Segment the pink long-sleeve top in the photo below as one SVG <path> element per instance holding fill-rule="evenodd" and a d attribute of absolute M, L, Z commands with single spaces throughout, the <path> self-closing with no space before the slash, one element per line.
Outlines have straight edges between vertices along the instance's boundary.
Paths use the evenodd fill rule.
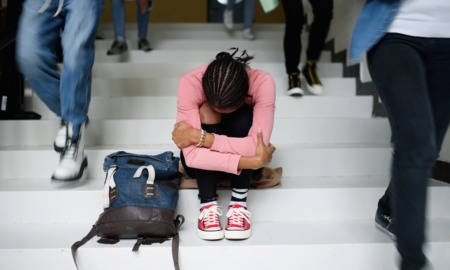
<path fill-rule="evenodd" d="M 198 147 L 192 145 L 182 149 L 186 162 L 187 166 L 194 168 L 225 172 L 239 175 L 238 164 L 241 156 L 253 156 L 256 154 L 257 142 L 257 133 L 259 128 L 262 130 L 264 143 L 269 144 L 274 122 L 275 102 L 275 85 L 272 76 L 264 71 L 253 69 L 248 69 L 249 89 L 245 102 L 249 105 L 253 107 L 253 121 L 247 137 L 239 138 L 222 135 L 214 134 L 214 142 L 210 149 Z M 177 108 L 177 122 L 183 121 L 189 124 L 195 128 L 201 129 L 201 125 L 199 113 L 199 108 L 206 100 L 202 85 L 202 78 L 207 67 L 206 65 L 184 74 L 179 81 Z"/>

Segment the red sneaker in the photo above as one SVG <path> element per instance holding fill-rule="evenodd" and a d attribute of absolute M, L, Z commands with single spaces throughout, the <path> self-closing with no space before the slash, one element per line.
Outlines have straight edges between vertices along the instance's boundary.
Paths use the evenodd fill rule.
<path fill-rule="evenodd" d="M 249 238 L 251 234 L 250 223 L 251 212 L 247 211 L 245 207 L 239 204 L 232 204 L 229 208 L 227 215 L 226 215 L 228 219 L 227 224 L 225 231 L 225 238 L 233 240 L 240 240 Z"/>
<path fill-rule="evenodd" d="M 201 208 L 200 213 L 198 220 L 198 234 L 199 238 L 206 240 L 219 240 L 224 238 L 224 234 L 222 226 L 221 226 L 219 217 L 222 215 L 222 212 L 216 204 L 209 204 Z"/>

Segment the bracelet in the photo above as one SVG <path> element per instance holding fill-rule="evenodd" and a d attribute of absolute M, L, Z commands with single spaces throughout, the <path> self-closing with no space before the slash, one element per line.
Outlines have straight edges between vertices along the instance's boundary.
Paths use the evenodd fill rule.
<path fill-rule="evenodd" d="M 205 141 L 206 137 L 206 131 L 202 129 L 201 132 L 201 134 L 199 142 L 196 146 L 197 147 L 202 147 Z"/>

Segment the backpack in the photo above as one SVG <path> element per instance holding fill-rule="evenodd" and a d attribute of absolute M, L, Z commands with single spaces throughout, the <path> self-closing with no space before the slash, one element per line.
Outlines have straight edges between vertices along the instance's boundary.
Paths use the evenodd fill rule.
<path fill-rule="evenodd" d="M 137 239 L 132 251 L 137 252 L 142 244 L 147 245 L 164 242 L 172 237 L 172 255 L 175 269 L 179 269 L 178 258 L 179 235 L 178 231 L 185 218 L 181 215 L 174 216 L 178 200 L 179 173 L 178 172 L 179 158 L 174 156 L 173 152 L 168 151 L 157 155 L 140 155 L 119 151 L 105 157 L 103 168 L 106 174 L 103 192 L 103 205 L 104 211 L 99 217 L 89 233 L 81 240 L 72 245 L 72 256 L 77 268 L 76 255 L 77 249 L 95 236 L 101 237 L 97 242 L 105 244 L 114 244 L 123 239 Z"/>

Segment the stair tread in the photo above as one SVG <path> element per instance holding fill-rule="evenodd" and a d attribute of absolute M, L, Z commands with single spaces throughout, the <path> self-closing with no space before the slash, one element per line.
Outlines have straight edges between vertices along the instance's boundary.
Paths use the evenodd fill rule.
<path fill-rule="evenodd" d="M 252 222 L 252 237 L 244 241 L 203 241 L 196 236 L 196 224 L 192 222 L 183 224 L 180 230 L 180 249 L 195 247 L 221 247 L 244 246 L 261 246 L 310 245 L 375 244 L 392 244 L 392 239 L 376 229 L 373 220 L 360 220 L 338 221 L 331 220 L 321 221 L 312 221 Z M 90 229 L 95 220 L 90 224 L 0 224 L 0 249 L 69 249 L 74 242 L 80 240 Z M 450 219 L 428 219 L 428 244 L 449 241 L 448 236 L 450 232 Z M 79 249 L 119 249 L 130 250 L 136 240 L 122 240 L 114 245 L 105 245 L 96 243 L 95 238 Z M 169 240 L 161 245 L 141 248 L 172 248 Z"/>

